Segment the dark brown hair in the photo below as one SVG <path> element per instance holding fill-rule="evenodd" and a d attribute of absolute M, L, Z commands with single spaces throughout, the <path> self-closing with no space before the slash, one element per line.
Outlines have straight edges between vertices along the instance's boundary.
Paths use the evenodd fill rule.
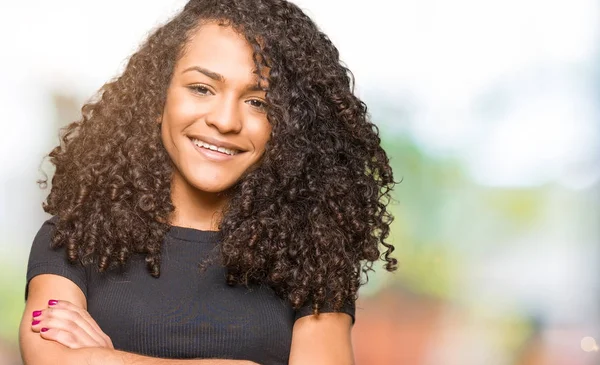
<path fill-rule="evenodd" d="M 331 42 L 297 6 L 282 0 L 192 0 L 169 22 L 152 33 L 138 51 L 132 55 L 123 74 L 103 86 L 95 99 L 82 107 L 82 119 L 63 128 L 60 145 L 50 152 L 51 161 L 56 167 L 51 190 L 44 207 L 45 211 L 58 217 L 53 245 L 66 248 L 69 259 L 94 261 L 102 271 L 117 263 L 125 263 L 131 254 L 144 254 L 151 275 L 159 277 L 161 246 L 173 208 L 170 195 L 172 164 L 161 142 L 159 121 L 174 66 L 185 50 L 186 42 L 203 22 L 216 21 L 232 27 L 245 36 L 254 51 L 254 58 L 259 75 L 263 67 L 269 66 L 268 118 L 274 127 L 260 167 L 244 175 L 229 191 L 231 198 L 220 225 L 221 263 L 228 268 L 227 283 L 232 284 L 267 283 L 296 308 L 308 302 L 316 314 L 326 302 L 335 309 L 356 298 L 358 288 L 365 282 L 374 262 L 383 258 L 386 270 L 393 271 L 398 263 L 390 255 L 394 248 L 387 242 L 392 218 L 387 208 L 394 182 L 388 158 L 380 145 L 379 130 L 369 119 L 366 105 L 354 95 L 352 74 L 340 63 L 338 51 Z"/>

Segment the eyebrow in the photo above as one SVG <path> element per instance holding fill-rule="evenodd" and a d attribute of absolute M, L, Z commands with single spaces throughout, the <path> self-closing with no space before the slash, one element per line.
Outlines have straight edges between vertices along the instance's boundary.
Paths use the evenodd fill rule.
<path fill-rule="evenodd" d="M 195 71 L 201 73 L 214 80 L 224 83 L 226 80 L 224 76 L 218 73 L 199 66 L 193 66 L 185 69 L 182 73 L 185 73 L 191 71 Z M 247 85 L 247 89 L 250 91 L 267 91 L 261 87 L 258 82 Z"/>
<path fill-rule="evenodd" d="M 225 80 L 224 76 L 220 74 L 198 66 L 193 66 L 184 70 L 183 73 L 185 73 L 191 71 L 196 71 L 201 73 L 216 81 L 224 82 Z"/>

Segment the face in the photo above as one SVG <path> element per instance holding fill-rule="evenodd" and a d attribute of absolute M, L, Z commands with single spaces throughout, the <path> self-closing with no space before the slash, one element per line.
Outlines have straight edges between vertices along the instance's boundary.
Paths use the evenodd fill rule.
<path fill-rule="evenodd" d="M 252 56 L 252 49 L 242 36 L 229 27 L 209 23 L 200 27 L 187 46 L 187 52 L 177 63 L 169 86 L 161 123 L 162 141 L 175 167 L 173 181 L 187 185 L 202 192 L 215 193 L 227 190 L 249 169 L 259 163 L 270 135 L 271 126 L 267 119 L 265 93 L 257 87 L 258 81 Z"/>

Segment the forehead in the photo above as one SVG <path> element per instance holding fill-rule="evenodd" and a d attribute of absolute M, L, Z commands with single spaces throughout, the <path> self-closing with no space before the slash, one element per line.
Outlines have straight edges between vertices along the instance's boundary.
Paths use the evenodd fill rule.
<path fill-rule="evenodd" d="M 211 22 L 202 25 L 191 35 L 182 58 L 177 62 L 177 68 L 182 69 L 193 66 L 200 66 L 223 75 L 233 77 L 243 75 L 247 77 L 248 73 L 252 77 L 255 66 L 253 59 L 253 51 L 250 45 L 243 36 L 230 27 Z"/>

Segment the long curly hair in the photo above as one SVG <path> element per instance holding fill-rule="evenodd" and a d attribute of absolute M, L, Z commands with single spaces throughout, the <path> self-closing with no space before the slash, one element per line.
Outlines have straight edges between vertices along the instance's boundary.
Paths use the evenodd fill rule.
<path fill-rule="evenodd" d="M 72 123 L 61 131 L 60 145 L 51 150 L 50 160 L 56 167 L 49 196 L 43 206 L 45 211 L 57 217 L 53 247 L 65 247 L 69 260 L 94 262 L 102 272 L 114 264 L 124 264 L 132 254 L 144 254 L 150 275 L 160 276 L 161 246 L 174 210 L 170 191 L 172 164 L 161 142 L 159 122 L 174 66 L 186 50 L 186 44 L 197 29 L 207 22 L 216 22 L 231 27 L 243 35 L 252 47 L 258 76 L 269 66 L 267 101 L 272 133 L 260 166 L 244 175 L 229 191 L 230 199 L 220 223 L 219 261 L 228 268 L 226 280 L 229 285 L 259 283 L 268 284 L 295 309 L 309 303 L 316 315 L 325 304 L 338 311 L 346 302 L 356 300 L 359 287 L 365 283 L 374 263 L 381 259 L 388 271 L 396 270 L 397 260 L 390 255 L 395 247 L 386 241 L 393 217 L 387 209 L 394 180 L 387 155 L 380 145 L 379 130 L 370 120 L 365 103 L 355 96 L 353 75 L 340 63 L 338 51 L 326 35 L 295 5 L 282 0 L 191 0 L 177 16 L 154 31 L 131 58 L 122 74 L 102 87 L 95 98 L 83 106 L 81 120 Z"/>

